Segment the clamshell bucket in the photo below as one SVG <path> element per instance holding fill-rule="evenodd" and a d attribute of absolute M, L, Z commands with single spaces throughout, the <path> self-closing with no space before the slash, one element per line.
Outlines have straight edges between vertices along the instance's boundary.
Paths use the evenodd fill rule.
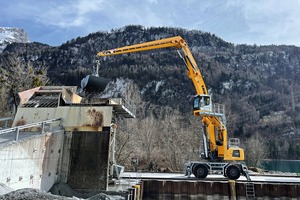
<path fill-rule="evenodd" d="M 87 75 L 86 77 L 81 80 L 81 88 L 85 90 L 87 92 L 102 92 L 104 91 L 106 87 L 109 82 L 109 79 L 108 79 L 101 77 L 93 75 Z"/>

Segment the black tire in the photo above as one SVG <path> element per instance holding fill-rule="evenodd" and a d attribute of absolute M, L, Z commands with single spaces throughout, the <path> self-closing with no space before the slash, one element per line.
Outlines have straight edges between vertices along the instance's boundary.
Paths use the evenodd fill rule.
<path fill-rule="evenodd" d="M 241 175 L 241 171 L 239 167 L 235 165 L 229 165 L 226 169 L 226 175 L 229 179 L 233 180 L 237 180 L 240 176 Z"/>
<path fill-rule="evenodd" d="M 194 167 L 193 168 L 193 173 L 197 179 L 198 178 L 203 179 L 207 177 L 208 173 L 208 169 L 207 165 L 203 164 L 198 164 Z"/>

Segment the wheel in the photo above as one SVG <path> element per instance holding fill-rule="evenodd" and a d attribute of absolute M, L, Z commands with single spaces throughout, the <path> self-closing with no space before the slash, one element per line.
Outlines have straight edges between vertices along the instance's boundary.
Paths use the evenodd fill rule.
<path fill-rule="evenodd" d="M 207 165 L 203 164 L 198 164 L 194 167 L 193 168 L 193 174 L 194 174 L 196 178 L 206 178 L 208 174 L 208 169 Z"/>
<path fill-rule="evenodd" d="M 239 167 L 235 165 L 229 165 L 226 169 L 226 174 L 229 179 L 234 180 L 238 179 L 240 177 L 241 171 Z"/>

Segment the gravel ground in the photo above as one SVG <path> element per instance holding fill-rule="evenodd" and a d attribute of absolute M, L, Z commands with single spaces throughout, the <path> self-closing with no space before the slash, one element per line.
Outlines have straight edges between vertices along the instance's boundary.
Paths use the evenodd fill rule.
<path fill-rule="evenodd" d="M 38 190 L 39 189 L 26 188 L 13 191 L 12 189 L 3 184 L 0 184 L 0 200 L 81 200 L 85 199 L 90 200 L 125 200 L 126 194 L 122 193 L 114 192 L 108 192 L 95 194 L 82 194 L 75 191 L 70 187 L 66 184 L 62 183 L 54 185 L 51 189 L 50 192 L 46 192 Z"/>

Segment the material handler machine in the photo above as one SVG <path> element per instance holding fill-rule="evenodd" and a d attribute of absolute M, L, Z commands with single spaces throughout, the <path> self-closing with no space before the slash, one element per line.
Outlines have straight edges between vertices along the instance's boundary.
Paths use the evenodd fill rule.
<path fill-rule="evenodd" d="M 194 85 L 196 92 L 193 105 L 194 115 L 200 117 L 203 127 L 203 153 L 201 153 L 201 160 L 197 161 L 192 161 L 185 164 L 185 173 L 189 178 L 191 174 L 198 178 L 205 178 L 209 174 L 219 173 L 230 179 L 235 180 L 239 178 L 241 174 L 245 175 L 248 179 L 247 171 L 247 167 L 241 163 L 244 159 L 244 150 L 238 147 L 239 143 L 239 139 L 236 138 L 228 139 L 227 136 L 226 122 L 224 105 L 218 104 L 213 104 L 202 75 L 192 54 L 187 44 L 183 38 L 179 36 L 137 44 L 109 50 L 102 51 L 97 53 L 97 60 L 101 57 L 130 53 L 152 50 L 173 47 L 177 50 L 184 63 L 187 70 L 188 77 L 190 78 Z"/>

